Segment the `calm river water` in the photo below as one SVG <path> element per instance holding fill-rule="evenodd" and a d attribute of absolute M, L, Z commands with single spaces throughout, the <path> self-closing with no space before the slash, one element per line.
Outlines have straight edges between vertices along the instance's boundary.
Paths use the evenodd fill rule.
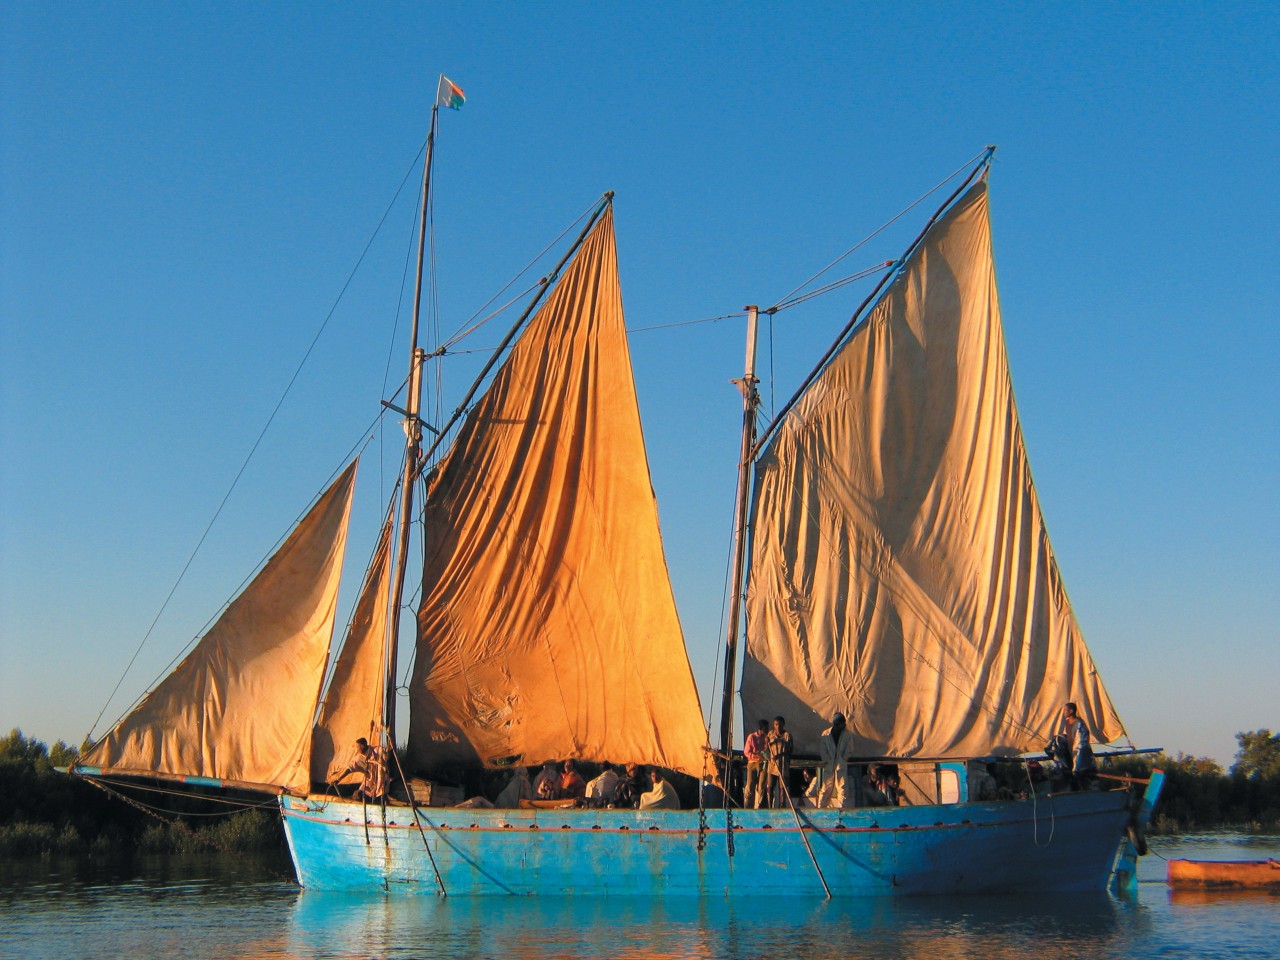
<path fill-rule="evenodd" d="M 451 960 L 578 957 L 639 958 L 876 958 L 880 960 L 980 960 L 1074 958 L 1280 958 L 1280 895 L 1174 893 L 1164 886 L 1165 859 L 1280 859 L 1280 837 L 1214 836 L 1152 840 L 1152 854 L 1141 862 L 1139 895 L 1130 901 L 1107 896 L 885 899 L 829 902 L 805 899 L 712 900 L 450 899 L 322 894 L 301 891 L 258 866 L 220 857 L 138 857 L 128 861 L 0 861 L 0 957 L 290 958 L 445 957 Z"/>

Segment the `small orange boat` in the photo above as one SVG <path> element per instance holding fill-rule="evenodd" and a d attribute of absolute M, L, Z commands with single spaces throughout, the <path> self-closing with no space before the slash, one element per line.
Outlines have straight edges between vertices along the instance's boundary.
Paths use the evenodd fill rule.
<path fill-rule="evenodd" d="M 1280 889 L 1280 861 L 1270 859 L 1262 861 L 1208 861 L 1170 860 L 1167 865 L 1167 882 L 1173 886 L 1260 888 L 1273 887 Z"/>

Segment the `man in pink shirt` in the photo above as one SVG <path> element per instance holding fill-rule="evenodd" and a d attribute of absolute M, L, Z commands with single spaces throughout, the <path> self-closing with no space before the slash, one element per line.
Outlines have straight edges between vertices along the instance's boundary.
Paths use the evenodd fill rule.
<path fill-rule="evenodd" d="M 744 808 L 758 808 L 762 805 L 765 787 L 766 740 L 768 728 L 768 721 L 760 719 L 756 730 L 747 736 L 744 745 L 744 754 L 747 762 L 743 801 Z"/>

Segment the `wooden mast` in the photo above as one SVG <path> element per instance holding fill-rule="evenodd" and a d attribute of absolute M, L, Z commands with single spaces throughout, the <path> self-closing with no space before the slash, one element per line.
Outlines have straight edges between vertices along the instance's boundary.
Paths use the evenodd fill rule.
<path fill-rule="evenodd" d="M 735 508 L 730 605 L 727 630 L 721 712 L 720 747 L 725 756 L 724 785 L 727 794 L 730 784 L 734 687 L 742 608 L 747 540 L 746 533 L 749 500 L 751 467 L 756 430 L 756 412 L 759 405 L 758 380 L 755 374 L 755 361 L 758 325 L 758 306 L 750 305 L 745 308 L 747 312 L 747 344 L 743 378 L 735 381 L 743 395 L 743 424 Z"/>
<path fill-rule="evenodd" d="M 395 740 L 397 655 L 407 556 L 414 498 L 413 493 L 421 442 L 421 423 L 419 417 L 422 367 L 424 352 L 418 345 L 419 325 L 423 284 L 425 250 L 430 204 L 431 174 L 439 106 L 439 96 L 433 105 L 424 166 L 415 287 L 410 343 L 410 364 L 404 424 L 406 441 L 398 518 L 397 547 L 390 590 L 383 714 L 383 729 L 384 745 L 394 749 Z"/>

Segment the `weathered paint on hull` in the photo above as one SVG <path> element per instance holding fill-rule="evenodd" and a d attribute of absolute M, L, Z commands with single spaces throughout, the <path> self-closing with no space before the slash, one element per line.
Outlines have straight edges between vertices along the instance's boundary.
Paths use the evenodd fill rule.
<path fill-rule="evenodd" d="M 376 806 L 322 798 L 281 798 L 284 823 L 301 885 L 318 890 L 386 890 L 449 895 L 823 895 L 819 867 L 834 896 L 1105 890 L 1129 817 L 1124 791 L 1055 795 L 1028 801 L 846 810 L 799 811 L 813 855 L 811 859 L 791 811 L 734 811 L 733 856 L 728 852 L 725 811 L 707 811 L 705 832 L 699 829 L 699 811 L 534 810 L 419 808 L 417 826 L 411 808 Z"/>

